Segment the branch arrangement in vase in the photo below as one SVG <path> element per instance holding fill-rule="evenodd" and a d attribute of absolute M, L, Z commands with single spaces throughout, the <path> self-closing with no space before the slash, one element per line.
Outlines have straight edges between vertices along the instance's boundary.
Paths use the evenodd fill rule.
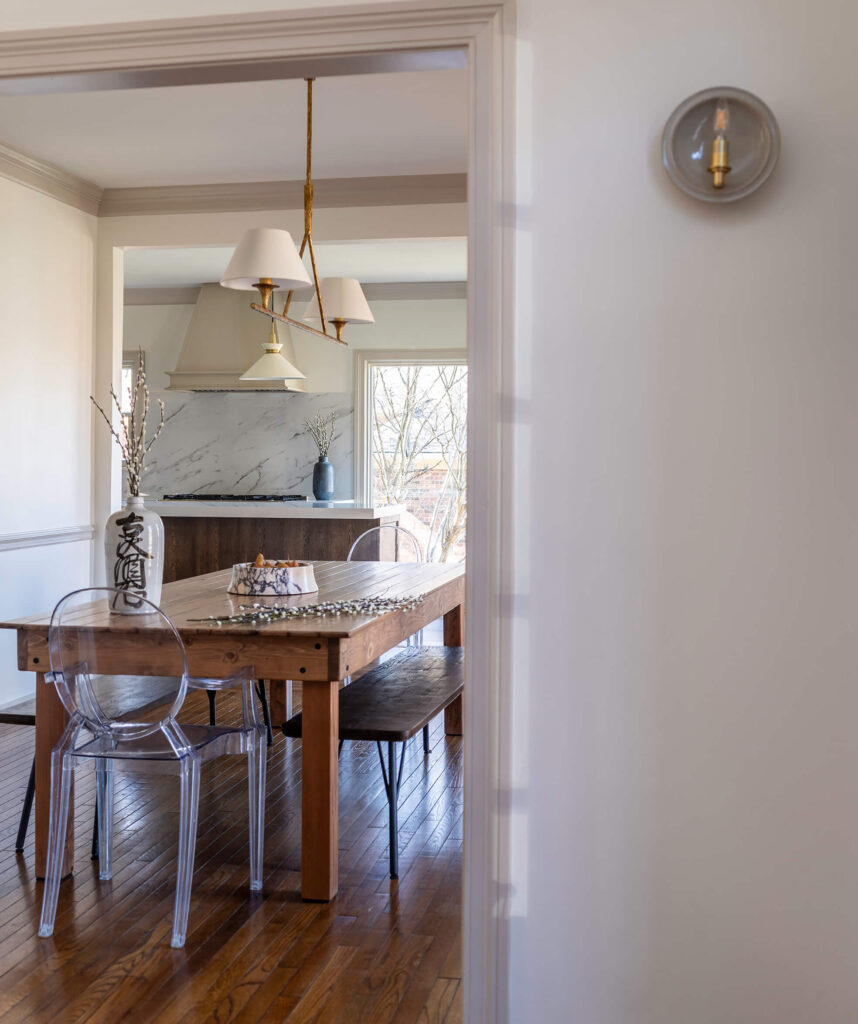
<path fill-rule="evenodd" d="M 90 394 L 90 400 L 104 419 L 122 454 L 131 496 L 139 496 L 141 475 L 145 465 L 145 457 L 160 434 L 165 422 L 163 400 L 157 399 L 160 415 L 158 426 L 150 439 L 146 441 L 146 429 L 150 398 L 144 367 L 143 350 L 138 353 L 138 359 L 130 394 L 130 408 L 128 413 L 123 413 L 121 402 L 111 385 L 110 394 L 120 418 L 121 428 L 117 431 L 102 406 Z"/>
<path fill-rule="evenodd" d="M 327 457 L 333 440 L 336 417 L 336 412 L 325 416 L 318 414 L 304 421 L 306 429 L 318 448 L 320 458 Z"/>

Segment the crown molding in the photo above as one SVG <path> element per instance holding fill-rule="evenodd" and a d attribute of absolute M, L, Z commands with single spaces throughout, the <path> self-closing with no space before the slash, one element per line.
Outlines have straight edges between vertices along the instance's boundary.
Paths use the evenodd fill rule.
<path fill-rule="evenodd" d="M 366 284 L 361 285 L 368 301 L 430 300 L 441 299 L 467 299 L 467 282 L 451 281 L 449 282 L 397 282 Z"/>
<path fill-rule="evenodd" d="M 369 301 L 431 300 L 444 299 L 467 299 L 467 282 L 452 281 L 450 282 L 391 282 L 363 284 L 363 291 Z M 187 287 L 127 288 L 124 292 L 124 306 L 177 305 L 194 305 L 198 299 L 200 286 Z"/>
<path fill-rule="evenodd" d="M 200 287 L 196 286 L 183 287 L 139 288 L 125 288 L 123 300 L 125 306 L 146 305 L 194 305 L 199 297 Z"/>
<path fill-rule="evenodd" d="M 103 190 L 95 184 L 79 177 L 55 165 L 21 152 L 0 142 L 0 176 L 51 197 L 93 215 L 98 215 Z"/>
<path fill-rule="evenodd" d="M 118 188 L 104 189 L 99 212 L 102 217 L 169 214 L 234 212 L 303 209 L 303 181 L 268 181 L 260 182 Z M 466 203 L 467 198 L 467 175 L 452 174 L 412 175 L 317 179 L 315 183 L 314 208 L 330 208 Z"/>

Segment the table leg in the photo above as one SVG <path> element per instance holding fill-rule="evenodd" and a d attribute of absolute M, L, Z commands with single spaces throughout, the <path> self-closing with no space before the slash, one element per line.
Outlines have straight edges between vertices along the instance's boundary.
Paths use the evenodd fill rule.
<path fill-rule="evenodd" d="M 35 869 L 37 878 L 44 878 L 46 869 L 50 811 L 50 774 L 51 752 L 62 736 L 68 721 L 68 716 L 53 685 L 46 684 L 44 673 L 36 673 L 36 684 L 35 821 Z M 73 840 L 74 794 L 72 781 L 69 809 L 69 827 L 66 837 L 62 877 L 73 872 Z"/>
<path fill-rule="evenodd" d="M 269 709 L 271 721 L 274 728 L 278 729 L 282 723 L 292 717 L 292 680 L 266 680 L 269 687 Z"/>
<path fill-rule="evenodd" d="M 302 898 L 309 900 L 330 900 L 336 896 L 338 887 L 338 752 L 339 682 L 307 682 L 303 684 L 302 711 L 303 715 L 302 772 Z"/>
<path fill-rule="evenodd" d="M 445 646 L 458 647 L 463 646 L 464 634 L 464 606 L 460 605 L 445 613 L 443 623 L 443 637 Z M 461 695 L 445 709 L 445 735 L 463 735 L 463 700 Z"/>

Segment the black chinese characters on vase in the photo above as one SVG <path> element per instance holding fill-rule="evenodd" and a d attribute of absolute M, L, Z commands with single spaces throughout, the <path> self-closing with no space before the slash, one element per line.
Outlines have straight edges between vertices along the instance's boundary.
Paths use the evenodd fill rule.
<path fill-rule="evenodd" d="M 112 610 L 127 614 L 146 613 L 148 609 L 140 599 L 145 598 L 154 604 L 159 604 L 163 574 L 164 542 L 163 523 L 158 515 L 144 506 L 142 496 L 129 496 L 126 507 L 111 516 L 106 524 L 105 537 L 106 573 L 108 585 L 123 592 L 115 599 Z"/>

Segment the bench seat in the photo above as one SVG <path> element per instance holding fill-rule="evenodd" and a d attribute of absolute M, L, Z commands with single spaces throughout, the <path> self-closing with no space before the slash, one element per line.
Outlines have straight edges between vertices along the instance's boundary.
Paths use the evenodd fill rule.
<path fill-rule="evenodd" d="M 389 808 L 390 877 L 398 878 L 398 846 L 397 807 L 406 743 L 462 694 L 464 685 L 464 653 L 461 647 L 415 647 L 405 649 L 339 691 L 339 739 L 376 741 Z M 300 738 L 302 734 L 302 716 L 299 712 L 281 726 L 286 737 Z M 397 767 L 394 749 L 396 743 L 403 743 Z M 382 750 L 381 743 L 387 743 L 387 765 Z"/>
<path fill-rule="evenodd" d="M 341 689 L 339 703 L 339 739 L 344 740 L 368 740 L 380 742 L 403 742 L 412 737 L 459 696 L 463 690 L 463 649 L 455 647 L 413 647 L 402 649 L 393 657 Z M 302 718 L 300 712 L 283 724 L 282 731 L 287 737 L 301 738 Z"/>

